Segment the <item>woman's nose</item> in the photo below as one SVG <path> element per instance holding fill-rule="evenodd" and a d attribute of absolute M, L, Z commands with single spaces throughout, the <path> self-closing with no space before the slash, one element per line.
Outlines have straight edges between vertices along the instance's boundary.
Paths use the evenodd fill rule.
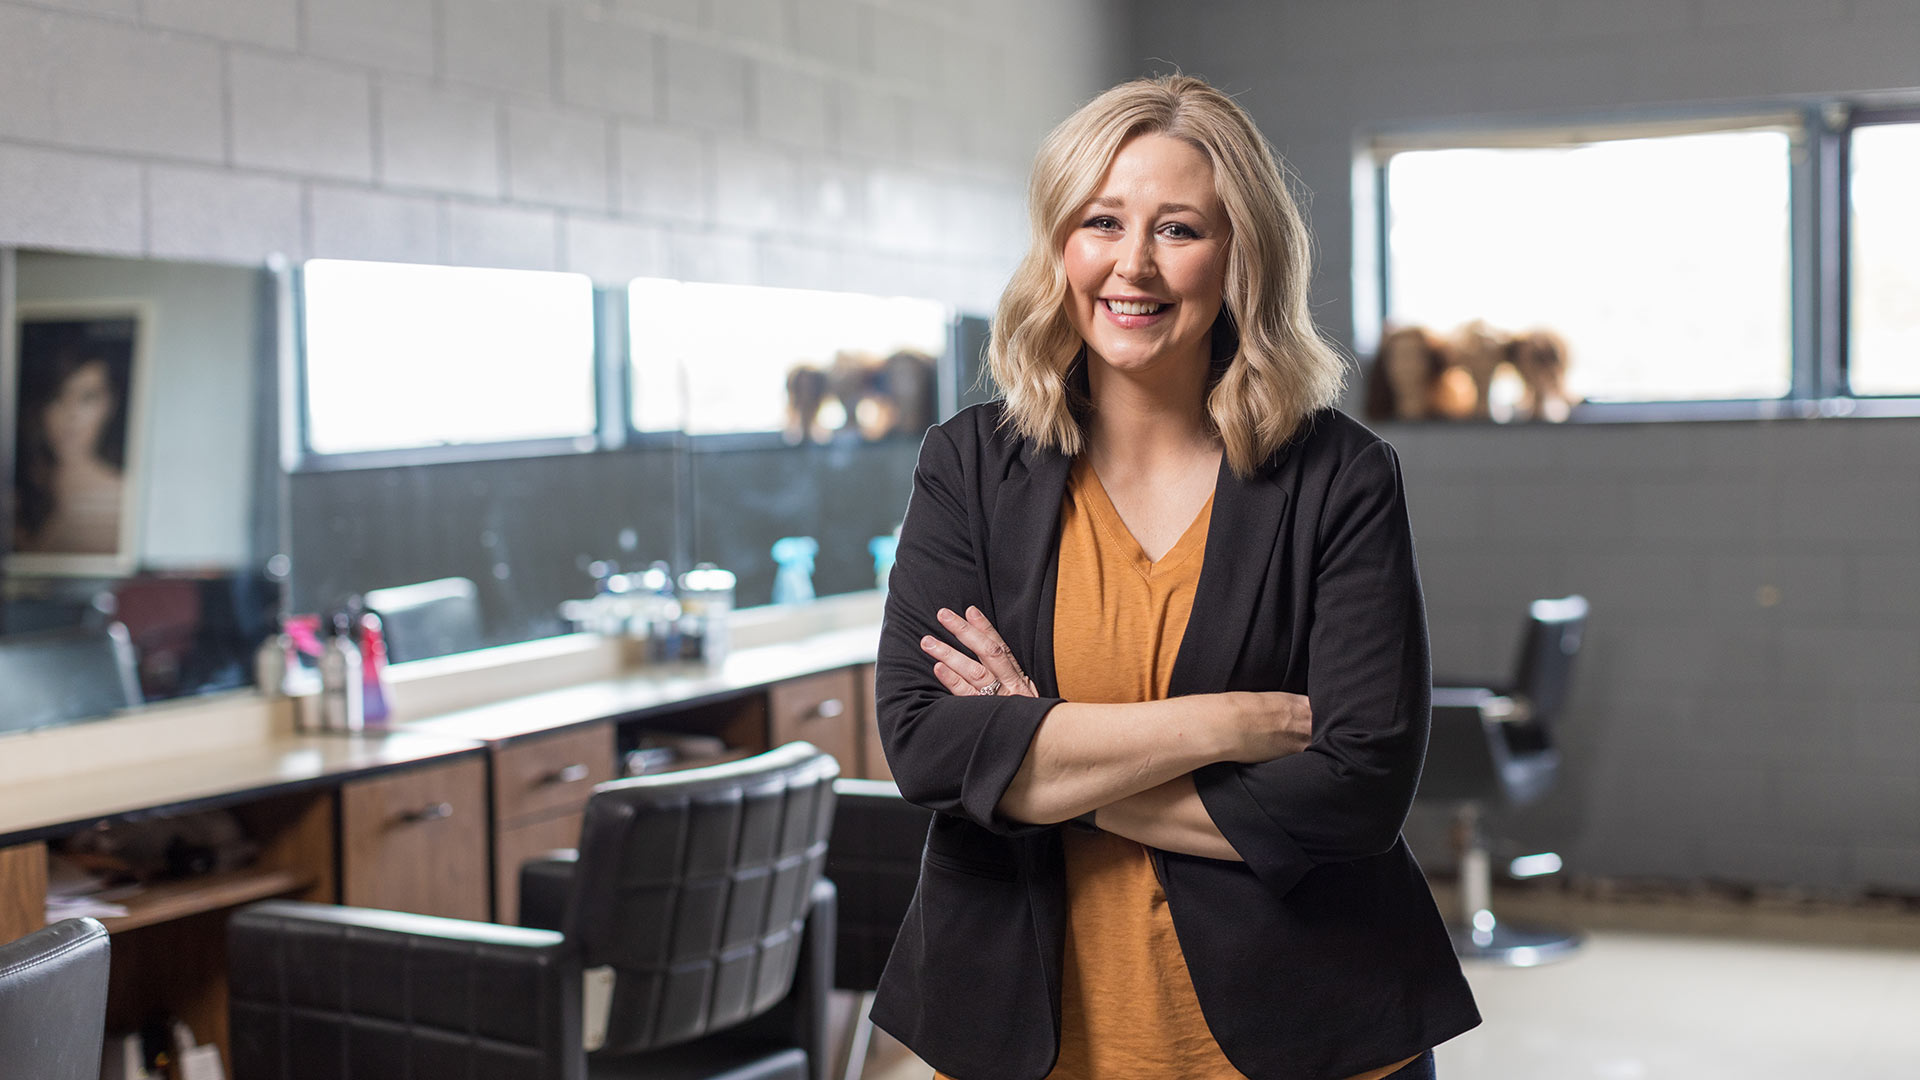
<path fill-rule="evenodd" d="M 1135 236 L 1124 240 L 1117 256 L 1115 269 L 1117 274 L 1128 281 L 1139 281 L 1153 276 L 1154 266 L 1150 236 Z"/>

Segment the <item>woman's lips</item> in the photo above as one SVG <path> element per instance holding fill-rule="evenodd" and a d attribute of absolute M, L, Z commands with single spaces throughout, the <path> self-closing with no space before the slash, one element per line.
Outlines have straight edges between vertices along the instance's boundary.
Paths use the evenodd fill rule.
<path fill-rule="evenodd" d="M 1149 314 L 1126 314 L 1115 310 L 1111 301 L 1103 298 L 1099 303 L 1099 307 L 1109 321 L 1124 329 L 1138 329 L 1153 325 L 1169 316 L 1174 305 L 1170 303 L 1160 303 L 1158 309 Z M 1127 306 L 1141 306 L 1135 303 Z"/>

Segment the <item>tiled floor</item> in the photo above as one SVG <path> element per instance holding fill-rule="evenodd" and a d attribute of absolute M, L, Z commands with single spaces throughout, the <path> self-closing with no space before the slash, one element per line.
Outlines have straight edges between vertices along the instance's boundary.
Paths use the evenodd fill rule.
<path fill-rule="evenodd" d="M 1528 970 L 1469 965 L 1468 972 L 1485 1020 L 1481 1027 L 1441 1047 L 1437 1055 L 1443 1080 L 1920 1080 L 1920 951 L 1887 947 L 1784 944 L 1620 931 L 1597 931 L 1570 960 Z M 870 1068 L 870 1080 L 926 1080 L 931 1071 L 916 1061 L 895 1059 Z"/>

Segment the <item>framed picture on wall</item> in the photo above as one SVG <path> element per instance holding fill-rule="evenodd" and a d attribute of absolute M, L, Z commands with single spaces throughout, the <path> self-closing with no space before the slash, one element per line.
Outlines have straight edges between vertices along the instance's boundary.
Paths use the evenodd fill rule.
<path fill-rule="evenodd" d="M 116 576 L 133 571 L 138 561 L 140 486 L 148 344 L 152 326 L 152 305 L 139 301 L 93 301 L 82 303 L 23 303 L 18 307 L 13 398 L 17 404 L 10 573 Z"/>

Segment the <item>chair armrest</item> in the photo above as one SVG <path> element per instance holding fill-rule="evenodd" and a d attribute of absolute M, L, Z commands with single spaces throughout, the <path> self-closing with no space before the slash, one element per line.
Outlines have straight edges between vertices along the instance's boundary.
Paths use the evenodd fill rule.
<path fill-rule="evenodd" d="M 572 894 L 579 855 L 577 849 L 562 849 L 549 852 L 522 864 L 519 875 L 519 925 L 528 928 L 556 931 L 562 931 L 568 902 Z"/>
<path fill-rule="evenodd" d="M 372 1076 L 402 1071 L 418 1076 L 485 1076 L 511 1080 L 584 1080 L 580 971 L 559 933 L 393 912 L 278 901 L 242 908 L 228 923 L 228 949 L 232 1062 L 237 1078 L 291 1075 Z"/>

